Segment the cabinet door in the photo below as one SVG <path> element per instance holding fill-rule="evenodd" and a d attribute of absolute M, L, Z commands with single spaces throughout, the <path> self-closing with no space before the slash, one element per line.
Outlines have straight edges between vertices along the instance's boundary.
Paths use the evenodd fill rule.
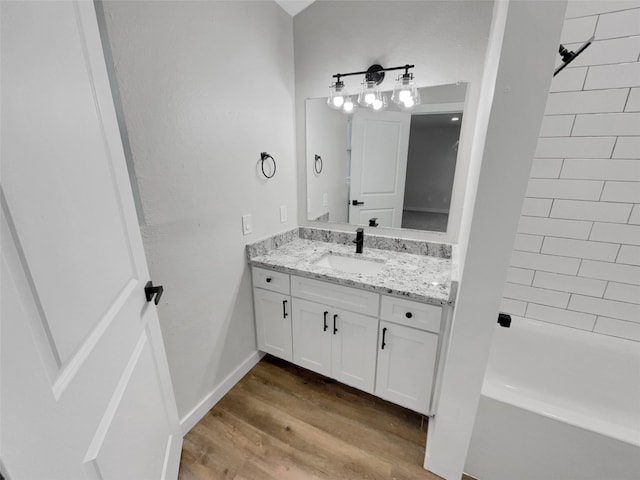
<path fill-rule="evenodd" d="M 262 351 L 268 353 L 288 361 L 292 360 L 291 304 L 290 297 L 279 293 L 255 288 L 254 293 L 255 314 L 258 348 Z"/>
<path fill-rule="evenodd" d="M 366 392 L 373 393 L 376 367 L 376 354 L 378 330 L 378 319 L 371 317 L 341 310 L 333 309 L 331 313 L 329 330 L 332 334 L 332 376 L 337 380 Z"/>
<path fill-rule="evenodd" d="M 380 332 L 375 395 L 424 414 L 428 414 L 434 375 L 434 370 L 437 350 L 438 336 L 435 334 L 392 323 L 380 321 Z"/>
<path fill-rule="evenodd" d="M 293 363 L 326 376 L 331 376 L 331 348 L 332 332 L 329 308 L 323 305 L 299 299 L 293 298 L 292 316 L 293 346 Z"/>

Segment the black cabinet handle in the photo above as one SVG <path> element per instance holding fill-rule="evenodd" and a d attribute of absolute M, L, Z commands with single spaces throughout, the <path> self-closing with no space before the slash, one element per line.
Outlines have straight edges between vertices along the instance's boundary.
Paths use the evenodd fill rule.
<path fill-rule="evenodd" d="M 159 305 L 158 304 L 163 292 L 163 286 L 153 286 L 152 281 L 148 281 L 146 284 L 144 289 L 147 302 L 149 302 L 153 299 L 155 304 L 155 305 Z M 155 300 L 153 297 L 155 296 Z"/>
<path fill-rule="evenodd" d="M 333 334 L 335 335 L 338 331 L 337 326 L 336 328 L 336 323 L 338 315 L 336 314 L 334 314 L 333 317 Z"/>
<path fill-rule="evenodd" d="M 327 320 L 327 316 L 329 312 L 327 311 L 325 311 L 323 315 L 324 315 L 324 326 L 323 331 L 327 331 L 328 327 Z"/>
<path fill-rule="evenodd" d="M 283 318 L 287 318 L 288 314 L 287 315 L 286 308 L 287 300 L 283 300 Z"/>
<path fill-rule="evenodd" d="M 352 206 L 355 206 L 364 205 L 365 202 L 363 202 L 356 200 L 352 200 Z"/>
<path fill-rule="evenodd" d="M 405 316 L 410 319 L 413 316 L 411 312 L 406 312 Z"/>
<path fill-rule="evenodd" d="M 383 328 L 382 337 L 382 341 L 381 348 L 383 351 L 386 345 L 385 340 L 385 339 L 387 328 Z"/>
<path fill-rule="evenodd" d="M 269 283 L 273 280 L 272 279 L 271 277 L 267 277 L 266 280 L 267 283 Z"/>

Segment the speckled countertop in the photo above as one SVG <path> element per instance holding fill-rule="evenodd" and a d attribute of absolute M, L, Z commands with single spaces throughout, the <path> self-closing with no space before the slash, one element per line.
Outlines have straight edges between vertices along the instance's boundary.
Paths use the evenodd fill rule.
<path fill-rule="evenodd" d="M 250 255 L 249 263 L 254 266 L 355 287 L 376 292 L 440 305 L 454 303 L 458 283 L 452 280 L 452 259 L 432 256 L 369 248 L 365 246 L 363 254 L 355 254 L 355 246 L 295 238 L 277 247 L 258 255 Z M 380 272 L 372 275 L 345 272 L 332 268 L 324 267 L 314 264 L 328 252 L 335 255 L 359 258 L 385 264 Z"/>

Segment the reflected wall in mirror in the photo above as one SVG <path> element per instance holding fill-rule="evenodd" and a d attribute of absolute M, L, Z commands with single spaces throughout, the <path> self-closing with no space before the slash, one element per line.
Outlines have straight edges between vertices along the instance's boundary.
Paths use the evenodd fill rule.
<path fill-rule="evenodd" d="M 404 228 L 446 233 L 461 132 L 464 120 L 463 111 L 467 88 L 467 83 L 454 84 L 420 88 L 422 103 L 410 112 L 402 112 L 392 104 L 383 113 L 361 108 L 349 116 L 327 107 L 326 98 L 306 99 L 307 187 L 307 218 L 311 221 L 347 223 L 357 225 Z M 322 171 L 315 168 L 317 155 L 322 158 Z"/>

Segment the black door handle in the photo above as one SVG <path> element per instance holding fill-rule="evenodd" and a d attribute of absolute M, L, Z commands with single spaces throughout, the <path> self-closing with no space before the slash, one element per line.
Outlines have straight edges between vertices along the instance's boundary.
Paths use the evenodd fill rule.
<path fill-rule="evenodd" d="M 283 300 L 283 318 L 287 318 L 288 314 L 287 315 L 286 308 L 287 300 Z"/>
<path fill-rule="evenodd" d="M 271 277 L 267 277 L 266 280 L 267 283 L 269 283 L 273 280 L 272 279 Z"/>
<path fill-rule="evenodd" d="M 328 327 L 327 320 L 327 316 L 329 312 L 327 311 L 325 311 L 323 315 L 324 315 L 324 326 L 323 331 L 327 331 Z"/>
<path fill-rule="evenodd" d="M 336 326 L 336 321 L 338 316 L 339 315 L 335 314 L 333 316 L 333 334 L 335 335 L 338 331 L 337 327 Z"/>
<path fill-rule="evenodd" d="M 385 339 L 387 328 L 385 328 L 387 327 L 383 328 L 382 341 L 381 348 L 383 351 L 386 345 L 385 340 Z"/>
<path fill-rule="evenodd" d="M 144 289 L 147 302 L 150 302 L 153 298 L 154 300 L 155 305 L 159 305 L 158 304 L 163 292 L 163 286 L 153 286 L 152 281 L 148 281 Z M 155 296 L 155 300 L 153 297 Z"/>
<path fill-rule="evenodd" d="M 364 205 L 364 202 L 361 202 L 357 200 L 352 200 L 352 205 L 355 206 Z"/>

